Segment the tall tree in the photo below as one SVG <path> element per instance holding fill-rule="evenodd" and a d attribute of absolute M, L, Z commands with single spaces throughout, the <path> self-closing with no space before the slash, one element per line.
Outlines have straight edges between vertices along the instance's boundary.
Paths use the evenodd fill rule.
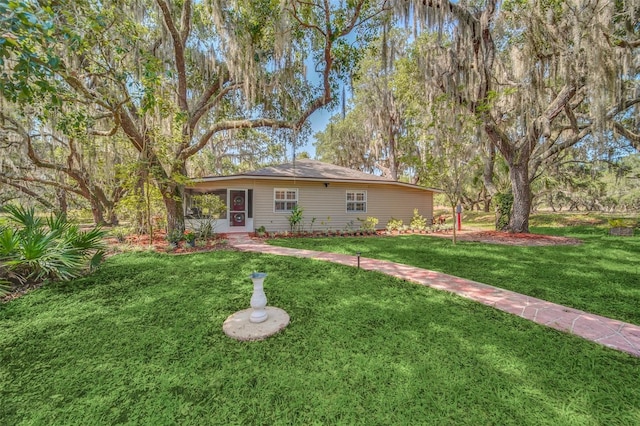
<path fill-rule="evenodd" d="M 127 153 L 122 141 L 117 138 L 110 138 L 109 143 L 86 130 L 92 118 L 79 111 L 70 111 L 65 115 L 63 110 L 59 110 L 55 118 L 56 130 L 48 127 L 54 120 L 43 120 L 26 112 L 35 108 L 22 108 L 21 114 L 12 113 L 11 108 L 0 108 L 0 124 L 4 137 L 0 138 L 0 145 L 6 157 L 0 168 L 0 176 L 15 185 L 29 185 L 50 189 L 44 191 L 55 194 L 58 204 L 57 211 L 67 214 L 68 196 L 74 195 L 85 200 L 91 211 L 95 224 L 117 223 L 114 207 L 124 193 L 124 189 L 113 172 L 114 167 L 122 162 Z M 53 208 L 52 202 L 44 203 L 45 207 Z M 41 195 L 37 200 L 43 201 L 46 197 Z"/>
<path fill-rule="evenodd" d="M 345 38 L 355 31 L 363 29 L 386 9 L 386 1 L 357 0 L 343 4 L 323 0 L 305 1 L 205 2 L 156 0 L 54 1 L 41 0 L 38 8 L 26 3 L 9 3 L 7 10 L 15 14 L 16 28 L 1 38 L 12 41 L 14 48 L 4 55 L 6 67 L 13 71 L 10 81 L 18 81 L 4 93 L 17 101 L 23 88 L 40 85 L 49 90 L 50 103 L 71 102 L 87 105 L 110 120 L 126 137 L 148 167 L 163 197 L 169 230 L 184 228 L 182 200 L 188 160 L 197 154 L 219 134 L 264 127 L 289 129 L 295 135 L 314 111 L 332 102 L 336 80 L 352 66 L 351 47 Z M 44 25 L 30 27 L 30 19 L 36 12 L 47 14 Z M 39 72 L 35 75 L 20 75 L 19 65 L 26 64 Z M 25 45 L 37 46 L 29 50 L 34 54 L 23 61 L 21 50 Z M 307 56 L 315 62 L 315 72 L 306 72 Z"/>
<path fill-rule="evenodd" d="M 401 159 L 403 155 L 402 142 L 402 136 L 406 133 L 404 112 L 407 106 L 398 95 L 398 90 L 395 80 L 397 61 L 406 54 L 406 44 L 407 34 L 397 29 L 388 29 L 388 20 L 383 27 L 381 36 L 370 44 L 355 76 L 354 91 L 354 103 L 364 111 L 364 119 L 362 123 L 370 135 L 370 144 L 369 148 L 378 166 L 384 174 L 397 181 L 402 173 L 401 164 Z"/>
<path fill-rule="evenodd" d="M 323 161 L 342 166 L 370 173 L 377 171 L 376 165 L 377 159 L 370 153 L 370 145 L 371 137 L 370 133 L 362 124 L 365 120 L 366 112 L 356 104 L 352 109 L 345 111 L 345 115 L 337 114 L 331 117 L 329 122 L 324 130 L 315 134 L 315 141 L 316 156 Z"/>
<path fill-rule="evenodd" d="M 316 148 L 319 156 L 328 161 L 369 172 L 377 172 L 396 180 L 407 178 L 413 181 L 417 176 L 407 168 L 407 154 L 413 149 L 414 141 L 408 134 L 407 123 L 407 108 L 416 101 L 409 94 L 400 92 L 403 88 L 398 80 L 405 77 L 398 72 L 397 65 L 407 52 L 407 32 L 397 29 L 385 30 L 389 22 L 384 22 L 383 32 L 372 39 L 364 49 L 363 57 L 354 73 L 352 80 L 353 93 L 349 110 L 333 117 L 325 130 L 316 135 Z"/>
<path fill-rule="evenodd" d="M 640 101 L 637 97 L 637 79 L 625 65 L 633 61 L 635 48 L 617 49 L 609 43 L 607 34 L 621 35 L 638 30 L 632 26 L 630 30 L 627 22 L 637 22 L 638 7 L 634 2 L 584 1 L 526 1 L 515 0 L 458 1 L 429 0 L 417 2 L 398 2 L 398 11 L 405 16 L 415 18 L 416 28 L 442 35 L 424 48 L 421 65 L 426 80 L 432 82 L 426 89 L 446 95 L 476 116 L 492 144 L 497 148 L 508 164 L 514 200 L 512 213 L 507 229 L 514 232 L 527 232 L 531 203 L 531 184 L 536 168 L 560 152 L 593 135 L 606 131 L 608 122 Z"/>

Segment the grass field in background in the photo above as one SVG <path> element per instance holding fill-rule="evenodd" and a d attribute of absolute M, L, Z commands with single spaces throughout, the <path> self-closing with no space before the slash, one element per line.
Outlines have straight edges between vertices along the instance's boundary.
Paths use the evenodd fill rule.
<path fill-rule="evenodd" d="M 640 227 L 640 215 L 637 213 L 620 212 L 614 213 L 575 211 L 552 212 L 550 211 L 542 211 L 534 213 L 530 217 L 530 226 L 535 227 L 555 227 L 578 226 L 591 226 L 601 228 L 605 228 L 609 226 L 609 219 L 622 219 L 631 224 L 636 224 Z M 465 210 L 462 214 L 463 224 L 478 229 L 495 229 L 495 212 L 473 211 Z M 444 215 L 447 216 L 447 223 L 452 224 L 452 210 L 441 207 L 436 207 L 434 211 L 434 216 Z"/>
<path fill-rule="evenodd" d="M 498 424 L 503 425 L 640 424 L 640 387 L 637 380 L 639 359 L 461 298 L 371 272 L 312 260 L 233 252 L 216 252 L 182 256 L 136 253 L 114 256 L 93 276 L 63 284 L 49 285 L 0 307 L 0 423 L 5 424 L 260 424 Z M 251 290 L 250 272 L 266 271 L 265 288 L 270 305 L 286 309 L 292 321 L 282 333 L 262 342 L 237 342 L 225 336 L 220 327 L 227 316 L 248 306 Z"/>

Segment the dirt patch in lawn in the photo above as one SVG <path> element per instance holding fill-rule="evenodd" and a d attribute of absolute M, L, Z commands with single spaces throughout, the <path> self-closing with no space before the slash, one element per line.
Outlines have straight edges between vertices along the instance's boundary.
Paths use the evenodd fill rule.
<path fill-rule="evenodd" d="M 494 231 L 462 231 L 457 236 L 457 241 L 479 242 L 493 244 L 513 245 L 522 246 L 539 246 L 562 245 L 577 245 L 582 243 L 581 240 L 574 238 L 526 233 L 513 233 Z M 452 231 L 445 234 L 429 234 L 433 236 L 452 238 Z"/>

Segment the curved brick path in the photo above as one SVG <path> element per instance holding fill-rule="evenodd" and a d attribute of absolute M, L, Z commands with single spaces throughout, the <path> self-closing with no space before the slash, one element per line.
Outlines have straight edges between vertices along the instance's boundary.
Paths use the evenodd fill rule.
<path fill-rule="evenodd" d="M 640 357 L 640 327 L 635 325 L 592 314 L 506 290 L 480 283 L 437 272 L 383 260 L 360 258 L 360 267 L 365 270 L 377 271 L 395 277 L 437 289 L 444 290 L 555 329 L 571 333 L 614 349 Z M 229 244 L 241 250 L 246 251 L 315 259 L 356 267 L 357 261 L 356 256 L 270 246 L 261 241 L 252 239 L 246 234 L 228 234 Z"/>

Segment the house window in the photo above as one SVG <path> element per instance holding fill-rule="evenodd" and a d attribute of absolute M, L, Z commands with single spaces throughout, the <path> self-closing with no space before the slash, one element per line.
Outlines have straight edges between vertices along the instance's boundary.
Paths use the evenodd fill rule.
<path fill-rule="evenodd" d="M 367 211 L 367 191 L 346 191 L 346 212 L 352 212 L 363 213 Z"/>
<path fill-rule="evenodd" d="M 221 189 L 219 190 L 212 190 L 200 193 L 201 192 L 187 194 L 186 202 L 187 208 L 185 214 L 187 218 L 207 218 L 226 219 L 227 217 L 226 207 L 227 203 L 227 189 Z M 218 207 L 217 203 L 209 197 L 214 196 L 219 198 L 222 205 L 220 210 L 213 211 L 211 207 Z"/>
<path fill-rule="evenodd" d="M 298 201 L 298 189 L 282 188 L 275 188 L 274 193 L 274 212 L 291 212 Z"/>

